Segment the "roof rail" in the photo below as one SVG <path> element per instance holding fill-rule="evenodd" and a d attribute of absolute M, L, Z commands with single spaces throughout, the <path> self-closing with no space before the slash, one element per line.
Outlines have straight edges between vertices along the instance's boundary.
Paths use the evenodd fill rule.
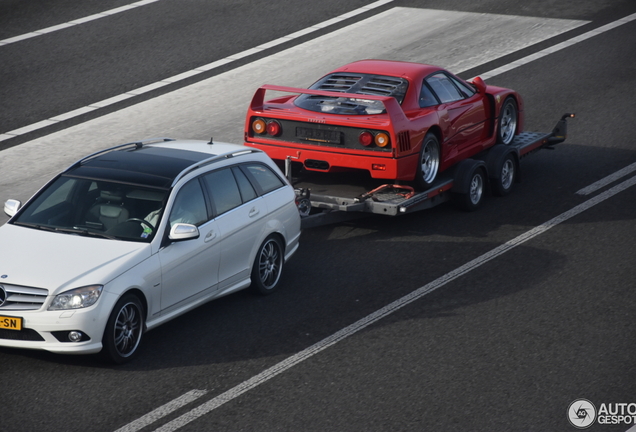
<path fill-rule="evenodd" d="M 122 148 L 133 146 L 137 148 L 140 148 L 146 145 L 154 143 L 172 141 L 176 140 L 173 138 L 162 137 L 164 138 L 151 138 L 143 140 L 122 144 L 98 151 L 88 155 L 70 165 L 64 172 L 79 165 L 88 160 L 98 155 Z"/>
<path fill-rule="evenodd" d="M 190 166 L 177 175 L 173 181 L 170 187 L 174 187 L 177 182 L 182 178 L 193 171 L 207 165 L 217 162 L 221 160 L 229 159 L 235 157 L 255 153 L 263 153 L 263 151 L 255 148 L 245 148 L 247 149 L 235 150 L 230 152 L 219 154 L 203 160 L 195 164 Z"/>

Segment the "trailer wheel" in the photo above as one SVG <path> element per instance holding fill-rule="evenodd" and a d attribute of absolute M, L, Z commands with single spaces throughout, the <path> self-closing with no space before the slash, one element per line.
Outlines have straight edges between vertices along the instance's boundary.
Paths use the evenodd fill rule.
<path fill-rule="evenodd" d="M 504 159 L 495 173 L 496 177 L 492 179 L 492 193 L 497 196 L 507 196 L 511 191 L 514 184 L 516 173 L 516 164 L 515 159 L 512 154 L 508 154 Z"/>
<path fill-rule="evenodd" d="M 464 164 L 458 167 L 458 171 L 456 177 L 456 181 L 460 183 L 459 189 L 462 191 L 453 193 L 453 199 L 456 206 L 460 209 L 466 211 L 473 211 L 479 208 L 482 204 L 484 196 L 486 178 L 483 166 L 474 162 L 473 164 Z"/>
<path fill-rule="evenodd" d="M 416 175 L 416 185 L 423 189 L 428 189 L 434 181 L 438 173 L 440 162 L 440 148 L 438 140 L 435 134 L 431 132 L 428 132 L 425 137 L 420 152 Z"/>
<path fill-rule="evenodd" d="M 517 105 L 515 101 L 512 97 L 508 97 L 503 104 L 500 112 L 497 131 L 497 142 L 503 144 L 508 145 L 513 141 L 516 131 L 518 119 Z"/>

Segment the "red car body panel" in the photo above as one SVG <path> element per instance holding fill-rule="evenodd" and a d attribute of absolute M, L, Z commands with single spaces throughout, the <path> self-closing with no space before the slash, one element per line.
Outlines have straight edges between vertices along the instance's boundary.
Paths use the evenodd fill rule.
<path fill-rule="evenodd" d="M 422 108 L 420 102 L 422 87 L 427 77 L 442 72 L 472 89 L 471 85 L 439 67 L 414 63 L 377 60 L 364 60 L 340 67 L 324 77 L 340 73 L 365 74 L 406 80 L 408 84 L 401 103 L 395 97 L 265 85 L 257 90 L 248 109 L 245 127 L 245 145 L 263 149 L 272 159 L 283 160 L 289 157 L 304 164 L 307 169 L 326 172 L 347 169 L 367 170 L 373 178 L 410 181 L 414 179 L 418 165 L 421 146 L 425 136 L 430 131 L 437 135 L 440 146 L 440 173 L 462 160 L 470 157 L 495 144 L 497 121 L 502 104 L 507 97 L 514 97 L 518 108 L 517 134 L 523 131 L 523 100 L 514 90 L 485 85 L 485 93 L 476 92 L 471 96 L 460 100 Z M 382 104 L 385 112 L 374 114 L 336 114 L 305 109 L 295 104 L 300 95 L 316 96 Z M 354 141 L 365 131 L 370 131 L 374 136 L 384 132 L 389 138 L 389 145 L 383 148 L 372 145 L 368 149 Z M 282 132 L 276 136 L 255 132 L 251 124 L 258 119 L 277 122 Z M 294 94 L 265 101 L 267 90 Z"/>

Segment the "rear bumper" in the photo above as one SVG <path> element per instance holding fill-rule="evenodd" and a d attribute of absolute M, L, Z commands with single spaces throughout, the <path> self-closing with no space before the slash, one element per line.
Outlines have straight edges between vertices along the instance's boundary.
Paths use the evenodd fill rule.
<path fill-rule="evenodd" d="M 370 155 L 348 154 L 317 150 L 298 149 L 282 146 L 249 142 L 245 142 L 246 146 L 257 148 L 266 152 L 271 159 L 284 161 L 289 155 L 293 161 L 302 163 L 308 171 L 329 172 L 355 169 L 368 171 L 372 178 L 398 180 L 413 180 L 417 165 L 417 154 L 397 159 L 392 157 Z"/>

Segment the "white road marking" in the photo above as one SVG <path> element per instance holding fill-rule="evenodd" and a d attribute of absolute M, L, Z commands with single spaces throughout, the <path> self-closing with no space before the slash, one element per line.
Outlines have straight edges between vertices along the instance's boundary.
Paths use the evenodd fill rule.
<path fill-rule="evenodd" d="M 142 417 L 117 430 L 116 432 L 134 432 L 138 431 L 184 406 L 194 401 L 207 393 L 205 390 L 193 390 L 156 409 Z"/>
<path fill-rule="evenodd" d="M 0 46 L 9 44 L 21 41 L 46 34 L 78 25 L 98 19 L 106 17 L 159 1 L 160 0 L 142 0 L 131 4 L 119 7 L 95 14 L 81 18 L 42 29 L 2 40 L 0 40 Z"/>
<path fill-rule="evenodd" d="M 633 14 L 580 35 L 568 40 L 542 50 L 504 66 L 495 69 L 481 76 L 484 80 L 508 71 L 556 52 L 613 29 L 630 22 L 636 19 L 636 13 Z"/>
<path fill-rule="evenodd" d="M 423 297 L 507 252 L 587 210 L 636 184 L 636 176 L 617 185 L 606 191 L 501 245 L 397 300 L 330 336 L 247 380 L 160 427 L 154 432 L 172 432 L 205 415 L 254 388 L 281 374 L 285 371 L 386 317 L 415 301 Z"/>
<path fill-rule="evenodd" d="M 630 174 L 636 170 L 636 162 L 635 162 L 620 170 L 576 192 L 576 194 L 583 195 L 587 195 L 591 194 L 617 180 Z"/>
<path fill-rule="evenodd" d="M 0 141 L 16 137 L 86 113 L 156 89 L 208 71 L 229 63 L 297 38 L 376 8 L 392 2 L 393 0 L 378 0 L 378 1 L 307 28 L 250 49 L 232 55 L 227 57 L 151 84 L 89 105 L 39 122 L 0 134 Z M 0 45 L 21 40 L 51 31 L 69 27 L 81 23 L 76 21 L 69 23 L 63 24 L 28 34 L 0 41 Z M 91 16 L 95 19 L 116 13 L 159 0 L 143 0 L 134 4 Z"/>

